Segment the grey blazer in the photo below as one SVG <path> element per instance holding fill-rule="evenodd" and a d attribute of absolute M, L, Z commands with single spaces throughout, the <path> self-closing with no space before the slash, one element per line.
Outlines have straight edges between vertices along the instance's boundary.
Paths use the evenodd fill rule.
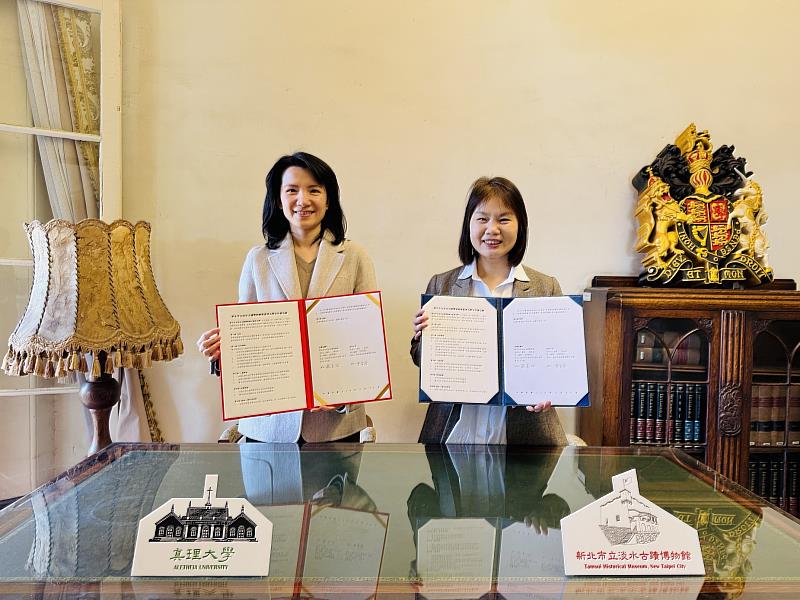
<path fill-rule="evenodd" d="M 530 412 L 521 407 L 509 409 L 506 427 L 507 444 L 554 446 L 563 446 L 567 444 L 566 436 L 555 411 L 549 410 L 539 413 Z M 420 443 L 444 443 L 459 418 L 462 404 L 430 403 L 419 438 Z M 557 296 L 563 294 L 558 281 L 554 278 L 523 265 L 524 269 L 530 280 L 527 282 L 516 280 L 513 285 L 513 297 Z M 471 279 L 457 279 L 464 267 L 461 267 L 433 276 L 426 289 L 426 294 L 458 296 L 470 296 Z M 420 341 L 412 339 L 410 352 L 413 361 L 418 367 L 420 360 Z"/>
<path fill-rule="evenodd" d="M 264 442 L 297 442 L 300 436 L 308 442 L 334 441 L 356 433 L 366 427 L 366 412 L 361 404 L 349 406 L 343 413 L 335 411 L 298 411 L 273 415 L 240 419 L 238 429 L 244 436 Z M 263 245 L 256 246 L 249 251 L 245 260 L 239 282 L 239 302 L 247 302 L 294 299 L 302 297 L 291 235 L 287 235 L 278 249 L 272 250 Z M 374 291 L 377 287 L 372 261 L 362 247 L 348 240 L 338 245 L 332 245 L 332 236 L 326 234 L 321 241 L 307 297 L 320 297 Z"/>

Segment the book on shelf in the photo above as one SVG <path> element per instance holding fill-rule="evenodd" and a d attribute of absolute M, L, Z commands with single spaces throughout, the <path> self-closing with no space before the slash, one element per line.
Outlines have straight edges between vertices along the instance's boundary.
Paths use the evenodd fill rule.
<path fill-rule="evenodd" d="M 748 464 L 748 488 L 759 496 L 796 516 L 800 516 L 800 510 L 798 492 L 800 485 L 798 478 L 798 460 L 797 456 L 786 459 L 783 455 L 761 455 L 750 457 Z M 784 481 L 784 470 L 786 476 Z"/>
<path fill-rule="evenodd" d="M 669 412 L 666 424 L 666 430 L 665 434 L 667 443 L 673 443 L 675 439 L 675 425 L 676 413 L 675 409 L 677 393 L 676 389 L 678 385 L 675 383 L 670 383 L 669 388 L 668 404 Z"/>
<path fill-rule="evenodd" d="M 771 432 L 772 428 L 771 413 L 771 386 L 764 385 L 760 385 L 758 389 L 758 408 L 757 413 L 758 421 L 756 441 L 756 445 L 761 446 L 767 446 L 771 445 Z"/>
<path fill-rule="evenodd" d="M 635 355 L 634 362 L 642 364 L 664 364 L 670 361 L 675 365 L 694 366 L 701 365 L 703 356 L 702 351 L 703 344 L 700 337 L 696 333 L 684 338 L 684 332 L 669 331 L 659 334 L 646 330 L 641 330 L 637 332 Z"/>
<path fill-rule="evenodd" d="M 630 443 L 634 443 L 636 440 L 636 427 L 638 420 L 638 401 L 640 397 L 638 393 L 638 382 L 631 382 L 631 400 L 629 417 L 630 415 L 629 438 Z"/>
<path fill-rule="evenodd" d="M 654 440 L 657 443 L 667 443 L 666 430 L 667 402 L 667 383 L 658 383 L 656 387 L 655 427 Z"/>
<path fill-rule="evenodd" d="M 777 446 L 781 446 L 785 445 L 786 407 L 786 396 L 785 398 L 786 388 L 783 386 L 771 386 L 771 419 L 772 423 L 771 436 L 771 444 Z"/>
<path fill-rule="evenodd" d="M 697 409 L 696 402 L 696 393 L 694 384 L 686 384 L 686 407 L 683 442 L 690 443 L 693 441 L 694 427 L 695 413 Z"/>
<path fill-rule="evenodd" d="M 635 441 L 641 443 L 645 441 L 646 435 L 646 416 L 647 394 L 647 382 L 637 382 L 637 394 L 638 396 L 636 418 L 636 432 Z"/>
<path fill-rule="evenodd" d="M 794 385 L 787 386 L 780 384 L 754 384 L 751 389 L 750 430 L 750 446 L 775 446 L 779 447 L 787 445 L 800 446 L 800 386 Z"/>
<path fill-rule="evenodd" d="M 702 427 L 703 417 L 706 413 L 707 386 L 704 384 L 694 384 L 695 388 L 695 393 L 696 409 L 694 415 L 692 442 L 699 443 L 705 440 L 705 436 L 702 431 Z"/>
<path fill-rule="evenodd" d="M 766 499 L 768 495 L 769 462 L 766 457 L 760 457 L 757 468 L 756 494 Z"/>
<path fill-rule="evenodd" d="M 673 401 L 674 402 L 673 411 L 675 418 L 674 437 L 670 440 L 673 442 L 682 442 L 684 439 L 684 435 L 686 420 L 686 383 L 675 383 L 676 390 L 676 394 Z"/>
<path fill-rule="evenodd" d="M 685 333 L 677 331 L 667 331 L 657 334 L 649 330 L 639 330 L 637 333 L 637 347 L 644 348 L 665 347 L 669 349 L 674 349 L 680 340 L 678 348 L 693 349 L 699 350 L 702 346 L 702 340 L 698 334 L 692 334 L 684 338 Z"/>
<path fill-rule="evenodd" d="M 637 330 L 636 344 L 637 348 L 653 348 L 656 344 L 656 335 L 652 331 L 646 330 Z"/>
<path fill-rule="evenodd" d="M 798 489 L 800 486 L 798 480 L 798 461 L 795 459 L 788 462 L 787 485 L 787 499 L 788 497 L 787 508 L 788 512 L 796 516 L 800 516 L 800 498 L 798 495 Z"/>
<path fill-rule="evenodd" d="M 791 385 L 789 389 L 788 402 L 788 434 L 787 445 L 794 446 L 800 445 L 800 385 Z"/>
<path fill-rule="evenodd" d="M 631 443 L 659 444 L 699 444 L 705 442 L 705 423 L 707 388 L 705 383 L 673 383 L 645 381 L 633 381 L 631 387 L 631 408 L 630 439 Z"/>
<path fill-rule="evenodd" d="M 689 349 L 681 347 L 671 352 L 661 347 L 636 347 L 635 363 L 658 364 L 665 364 L 670 360 L 674 365 L 697 366 L 701 364 L 702 360 L 701 349 Z"/>
<path fill-rule="evenodd" d="M 645 437 L 644 441 L 647 443 L 651 443 L 655 441 L 655 428 L 656 406 L 657 392 L 656 383 L 652 382 L 647 383 L 646 402 L 646 407 L 645 418 L 646 422 L 645 429 Z"/>
<path fill-rule="evenodd" d="M 779 505 L 781 493 L 781 487 L 782 463 L 774 459 L 769 462 L 769 466 L 768 501 L 775 505 Z"/>
<path fill-rule="evenodd" d="M 754 384 L 751 389 L 750 420 L 750 425 L 749 432 L 750 430 L 749 445 L 752 446 L 757 445 L 759 433 L 758 427 L 759 407 L 760 409 L 759 400 L 759 386 Z"/>

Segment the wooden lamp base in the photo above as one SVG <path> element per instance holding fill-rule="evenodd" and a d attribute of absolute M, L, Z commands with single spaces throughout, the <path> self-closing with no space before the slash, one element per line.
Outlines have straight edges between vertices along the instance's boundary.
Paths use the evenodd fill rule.
<path fill-rule="evenodd" d="M 82 402 L 90 411 L 93 423 L 93 438 L 87 455 L 94 454 L 112 443 L 109 425 L 111 409 L 120 400 L 121 388 L 120 383 L 109 374 L 103 373 L 98 379 L 92 380 L 87 379 L 82 385 L 79 394 Z"/>

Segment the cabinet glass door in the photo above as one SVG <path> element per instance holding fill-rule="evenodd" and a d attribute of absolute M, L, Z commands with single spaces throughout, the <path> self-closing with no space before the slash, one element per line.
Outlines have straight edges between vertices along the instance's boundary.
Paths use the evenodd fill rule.
<path fill-rule="evenodd" d="M 769 501 L 796 515 L 800 515 L 798 508 L 798 461 L 800 457 L 800 321 L 774 320 L 762 325 L 753 342 L 753 362 L 751 394 L 750 431 L 749 488 Z"/>
<path fill-rule="evenodd" d="M 705 433 L 708 390 L 709 341 L 705 332 L 691 319 L 653 318 L 637 324 L 632 366 L 630 440 L 634 444 L 661 445 L 676 445 L 703 453 L 706 441 Z"/>

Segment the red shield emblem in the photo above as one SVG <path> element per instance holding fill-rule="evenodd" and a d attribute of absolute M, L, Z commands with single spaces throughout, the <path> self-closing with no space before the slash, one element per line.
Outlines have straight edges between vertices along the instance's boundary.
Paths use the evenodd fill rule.
<path fill-rule="evenodd" d="M 696 242 L 701 246 L 713 251 L 720 249 L 729 241 L 731 234 L 728 224 L 729 209 L 727 200 L 720 197 L 708 202 L 695 198 L 687 198 L 683 204 L 684 210 L 693 220 L 687 227 Z"/>

